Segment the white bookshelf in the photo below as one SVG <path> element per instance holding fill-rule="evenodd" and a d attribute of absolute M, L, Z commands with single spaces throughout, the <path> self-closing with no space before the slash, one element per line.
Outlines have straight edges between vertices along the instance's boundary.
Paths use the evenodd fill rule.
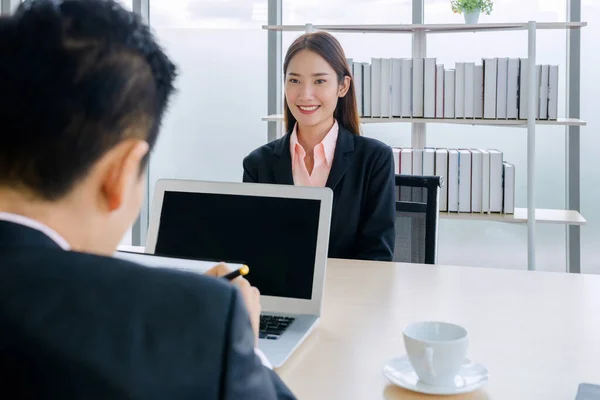
<path fill-rule="evenodd" d="M 523 224 L 527 224 L 528 269 L 535 270 L 535 222 L 568 225 L 584 225 L 587 221 L 578 211 L 570 210 L 536 209 L 534 201 L 535 193 L 535 140 L 536 126 L 587 126 L 585 121 L 572 118 L 559 118 L 555 120 L 542 120 L 536 118 L 536 79 L 529 79 L 528 99 L 529 112 L 526 120 L 489 119 L 378 118 L 361 118 L 361 123 L 410 123 L 412 127 L 411 148 L 422 148 L 426 146 L 426 124 L 434 123 L 522 128 L 526 128 L 527 136 L 527 208 L 515 208 L 514 214 L 490 214 L 441 212 L 440 217 L 446 219 L 476 220 Z M 493 32 L 510 31 L 527 31 L 527 43 L 528 75 L 532 77 L 537 76 L 536 63 L 536 31 L 541 30 L 558 30 L 579 29 L 587 26 L 587 22 L 530 22 L 500 23 L 457 24 L 338 25 L 264 25 L 263 30 L 285 32 L 309 32 L 320 30 L 331 32 L 409 34 L 413 37 L 412 58 L 427 58 L 426 41 L 428 34 Z M 263 116 L 262 121 L 283 123 L 283 115 L 278 114 Z"/>
<path fill-rule="evenodd" d="M 527 120 L 490 119 L 472 119 L 428 118 L 382 118 L 362 117 L 360 122 L 365 124 L 382 123 L 427 123 L 448 124 L 471 125 L 491 126 L 510 127 L 527 127 Z M 536 120 L 536 125 L 557 126 L 585 126 L 588 124 L 584 120 L 569 118 L 559 118 L 556 120 Z M 270 121 L 283 122 L 283 114 L 275 114 L 263 117 L 261 121 Z"/>
<path fill-rule="evenodd" d="M 521 23 L 495 23 L 461 24 L 416 24 L 366 25 L 308 25 L 311 29 L 333 32 L 364 33 L 387 33 L 410 34 L 421 32 L 428 33 L 475 32 L 521 31 L 528 31 L 528 22 Z M 587 22 L 538 22 L 535 29 L 540 30 L 577 29 L 587 26 Z M 274 31 L 302 32 L 307 30 L 307 25 L 264 25 L 262 29 Z"/>
<path fill-rule="evenodd" d="M 514 214 L 490 213 L 492 214 L 475 213 L 440 212 L 440 218 L 447 219 L 476 220 L 510 223 L 527 224 L 527 208 L 515 208 Z M 583 225 L 587 222 L 579 212 L 570 210 L 544 209 L 535 209 L 535 222 L 540 223 L 570 225 Z"/>

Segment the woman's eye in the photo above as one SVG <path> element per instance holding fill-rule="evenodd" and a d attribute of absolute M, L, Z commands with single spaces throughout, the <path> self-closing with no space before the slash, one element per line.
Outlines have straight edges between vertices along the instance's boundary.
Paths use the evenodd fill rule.
<path fill-rule="evenodd" d="M 292 78 L 288 80 L 290 81 L 288 82 L 292 83 L 296 83 L 300 82 L 296 79 Z"/>
<path fill-rule="evenodd" d="M 326 81 L 322 79 L 317 80 L 315 83 L 320 84 L 325 83 Z"/>

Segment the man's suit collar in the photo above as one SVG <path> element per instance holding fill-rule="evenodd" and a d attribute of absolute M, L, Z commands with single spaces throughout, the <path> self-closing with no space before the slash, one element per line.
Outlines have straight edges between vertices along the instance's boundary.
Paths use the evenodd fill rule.
<path fill-rule="evenodd" d="M 40 231 L 29 227 L 12 222 L 0 220 L 0 248 L 23 247 L 37 247 L 61 249 L 61 246 L 47 235 Z"/>

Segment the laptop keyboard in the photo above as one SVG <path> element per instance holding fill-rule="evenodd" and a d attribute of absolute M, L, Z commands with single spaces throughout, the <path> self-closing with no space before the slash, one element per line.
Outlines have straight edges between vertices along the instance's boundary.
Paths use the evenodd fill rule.
<path fill-rule="evenodd" d="M 291 324 L 295 318 L 291 317 L 278 316 L 272 315 L 260 315 L 260 321 L 259 338 L 264 339 L 275 340 L 279 339 L 284 332 Z"/>

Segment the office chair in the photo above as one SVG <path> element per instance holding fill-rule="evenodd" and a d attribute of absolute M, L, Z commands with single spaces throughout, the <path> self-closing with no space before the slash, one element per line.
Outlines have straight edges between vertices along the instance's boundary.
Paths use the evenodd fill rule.
<path fill-rule="evenodd" d="M 396 212 L 396 237 L 393 261 L 428 264 L 435 264 L 437 260 L 437 241 L 439 210 L 439 189 L 443 184 L 442 179 L 438 176 L 395 175 L 397 193 Z"/>

